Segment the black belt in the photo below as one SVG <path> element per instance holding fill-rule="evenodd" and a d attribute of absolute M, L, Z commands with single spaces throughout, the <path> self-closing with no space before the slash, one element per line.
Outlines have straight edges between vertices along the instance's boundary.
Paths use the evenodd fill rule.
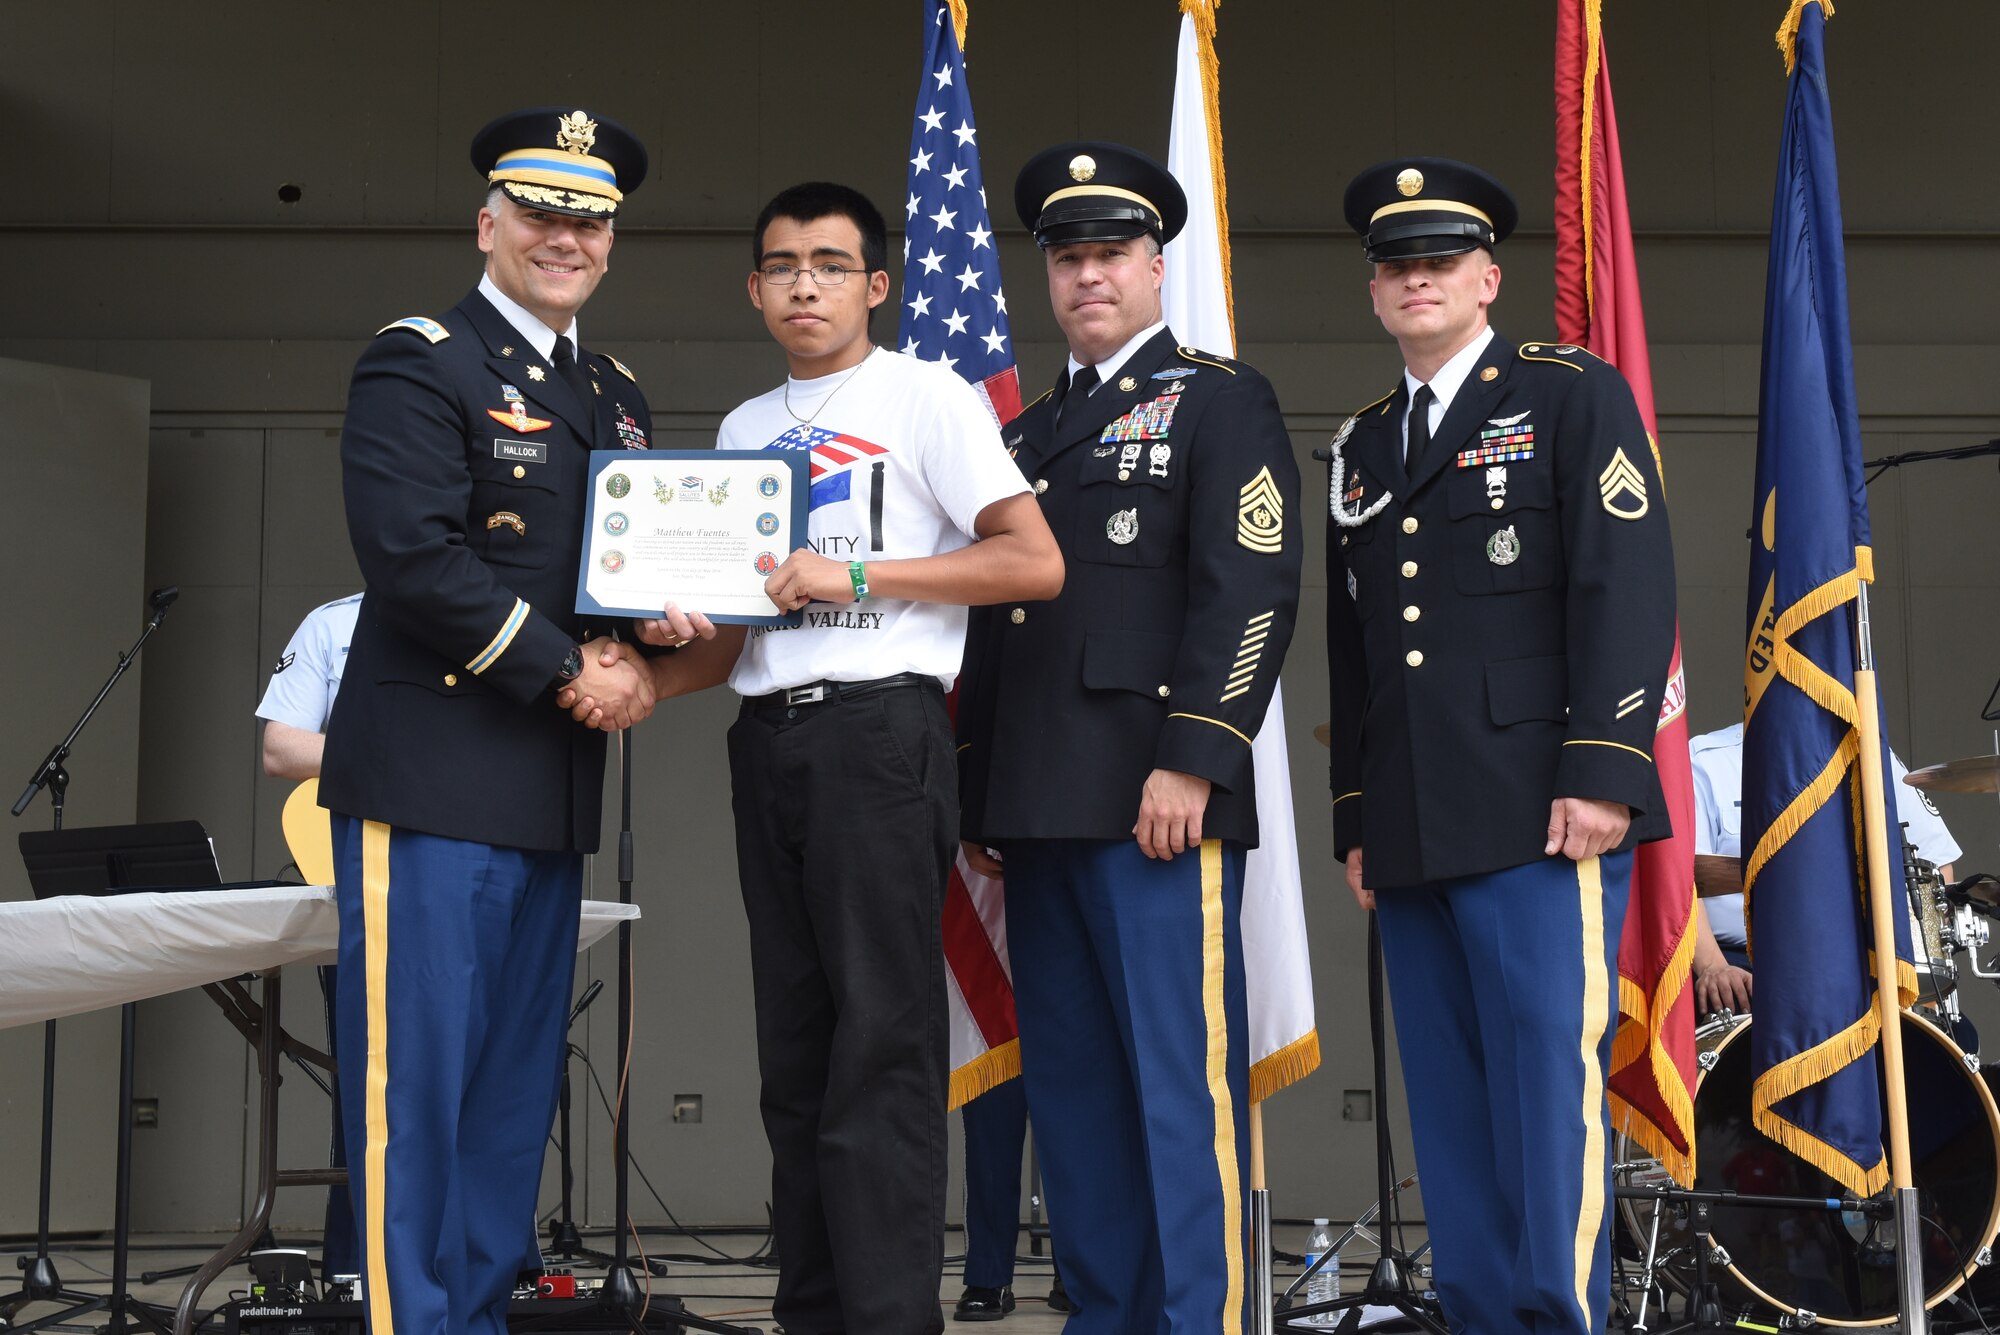
<path fill-rule="evenodd" d="M 745 707 L 755 710 L 795 707 L 803 705 L 833 703 L 865 697 L 886 690 L 927 685 L 938 689 L 937 678 L 927 673 L 907 672 L 883 678 L 859 681 L 840 681 L 824 680 L 745 699 Z"/>

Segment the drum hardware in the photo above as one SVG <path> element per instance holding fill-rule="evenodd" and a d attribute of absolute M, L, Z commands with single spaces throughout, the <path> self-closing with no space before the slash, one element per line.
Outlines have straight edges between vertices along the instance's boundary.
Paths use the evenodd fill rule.
<path fill-rule="evenodd" d="M 1930 792 L 1981 793 L 1988 794 L 2000 792 L 2000 755 L 1978 755 L 1909 771 L 1902 780 L 1911 786 Z"/>
<path fill-rule="evenodd" d="M 1623 1268 L 1640 1252 L 1640 1275 L 1621 1284 L 1620 1293 L 1642 1292 L 1633 1329 L 1645 1330 L 1644 1314 L 1657 1292 L 1663 1311 L 1671 1293 L 1700 1295 L 1704 1265 L 1724 1308 L 1782 1312 L 1782 1328 L 1892 1326 L 1898 1317 L 1896 1226 L 1889 1194 L 1862 1202 L 1756 1130 L 1750 1112 L 1749 1016 L 1701 1025 L 1695 1107 L 1699 1172 L 1694 1191 L 1739 1192 L 1713 1200 L 1706 1225 L 1692 1203 L 1678 1200 L 1663 1168 L 1621 1136 L 1615 1169 Z M 1927 1309 L 1951 1299 L 1986 1307 L 2000 1299 L 2000 1275 L 1985 1271 L 2000 1224 L 2000 1113 L 1988 1088 L 1995 1081 L 1923 1012 L 1905 1010 L 1902 1018 L 1910 1106 L 1917 1114 L 1914 1169 L 1924 1208 L 1919 1222 Z M 1737 1210 L 1754 1198 L 1794 1197 L 1791 1207 Z"/>

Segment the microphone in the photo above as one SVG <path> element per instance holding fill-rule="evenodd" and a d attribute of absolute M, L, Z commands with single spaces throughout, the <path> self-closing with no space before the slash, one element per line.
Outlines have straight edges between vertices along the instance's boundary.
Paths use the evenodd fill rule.
<path fill-rule="evenodd" d="M 568 1017 L 567 1025 L 573 1025 L 576 1020 L 592 1003 L 602 991 L 604 987 L 604 982 L 600 979 L 591 982 L 575 1004 Z"/>
<path fill-rule="evenodd" d="M 176 601 L 180 592 L 177 586 L 165 586 L 152 591 L 149 596 L 149 605 L 156 612 L 164 611 Z"/>

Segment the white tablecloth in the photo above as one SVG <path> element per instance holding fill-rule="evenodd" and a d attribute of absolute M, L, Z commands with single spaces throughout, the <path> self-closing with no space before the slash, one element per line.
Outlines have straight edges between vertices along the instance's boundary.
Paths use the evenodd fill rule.
<path fill-rule="evenodd" d="M 58 1018 L 187 989 L 241 974 L 287 965 L 332 963 L 338 947 L 338 919 L 331 886 L 139 893 L 99 897 L 79 896 L 0 904 L 0 1028 Z M 639 918 L 638 906 L 588 900 L 582 906 L 579 950 L 588 948 L 622 922 Z"/>

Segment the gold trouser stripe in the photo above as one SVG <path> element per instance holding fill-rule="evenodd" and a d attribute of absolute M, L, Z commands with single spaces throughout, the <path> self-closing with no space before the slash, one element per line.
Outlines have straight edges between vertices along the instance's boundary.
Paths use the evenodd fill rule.
<path fill-rule="evenodd" d="M 1214 1109 L 1216 1158 L 1223 1209 L 1223 1240 L 1226 1282 L 1223 1311 L 1222 1335 L 1240 1335 L 1245 1291 L 1241 1183 L 1234 1122 L 1233 1098 L 1228 1081 L 1228 1027 L 1225 1000 L 1225 946 L 1222 848 L 1220 839 L 1204 839 L 1200 846 L 1203 931 L 1203 964 L 1202 995 L 1207 1034 L 1205 1073 Z"/>
<path fill-rule="evenodd" d="M 1604 1074 L 1599 1063 L 1599 1045 L 1609 1020 L 1609 986 L 1605 952 L 1605 931 L 1600 859 L 1594 856 L 1575 863 L 1582 926 L 1583 980 L 1579 1049 L 1582 1062 L 1582 1121 L 1585 1133 L 1580 1202 L 1574 1241 L 1575 1295 L 1585 1328 L 1591 1325 L 1589 1286 L 1605 1211 L 1606 1148 L 1604 1126 L 1605 1097 Z"/>
<path fill-rule="evenodd" d="M 387 984 L 390 826 L 367 820 L 362 828 L 362 892 L 367 1010 L 365 1093 L 366 1144 L 364 1158 L 366 1289 L 372 1335 L 394 1335 L 385 1243 L 385 1165 L 389 1136 L 386 1109 L 388 1075 L 386 994 Z"/>

